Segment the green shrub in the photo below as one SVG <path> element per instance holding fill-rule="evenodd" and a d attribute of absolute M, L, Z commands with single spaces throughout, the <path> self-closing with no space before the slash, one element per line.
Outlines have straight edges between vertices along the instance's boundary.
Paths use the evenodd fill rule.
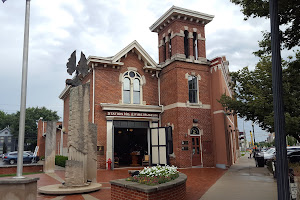
<path fill-rule="evenodd" d="M 68 160 L 68 157 L 66 156 L 56 155 L 55 158 L 55 165 L 62 166 L 60 167 L 65 167 L 66 160 Z"/>

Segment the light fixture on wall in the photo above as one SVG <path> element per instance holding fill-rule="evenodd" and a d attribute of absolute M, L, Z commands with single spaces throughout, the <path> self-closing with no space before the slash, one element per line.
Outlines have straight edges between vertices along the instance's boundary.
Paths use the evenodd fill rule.
<path fill-rule="evenodd" d="M 129 129 L 130 132 L 133 132 L 133 129 Z"/>
<path fill-rule="evenodd" d="M 118 134 L 121 134 L 123 132 L 120 130 L 119 129 Z"/>

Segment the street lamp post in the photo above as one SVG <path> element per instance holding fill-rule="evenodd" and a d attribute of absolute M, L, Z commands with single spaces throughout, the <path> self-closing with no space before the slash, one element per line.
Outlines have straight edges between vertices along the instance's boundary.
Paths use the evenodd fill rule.
<path fill-rule="evenodd" d="M 286 200 L 290 199 L 288 171 L 287 153 L 285 137 L 285 122 L 283 101 L 282 70 L 281 64 L 280 45 L 279 21 L 278 8 L 278 0 L 270 0 L 269 3 L 270 12 L 271 32 L 271 39 L 272 61 L 272 86 L 273 94 L 274 116 L 275 139 L 276 149 L 276 167 L 277 183 L 277 187 L 278 199 L 282 200 Z"/>
<path fill-rule="evenodd" d="M 254 127 L 254 123 L 252 123 L 253 134 L 254 140 L 254 146 L 256 141 L 255 140 L 255 138 Z"/>

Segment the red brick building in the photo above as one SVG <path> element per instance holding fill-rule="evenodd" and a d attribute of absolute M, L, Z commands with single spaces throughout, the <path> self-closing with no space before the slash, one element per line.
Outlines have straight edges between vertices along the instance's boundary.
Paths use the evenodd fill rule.
<path fill-rule="evenodd" d="M 221 104 L 217 101 L 222 94 L 232 95 L 228 84 L 230 80 L 228 66 L 229 64 L 225 57 L 218 57 L 210 60 L 206 59 L 205 38 L 205 25 L 213 20 L 214 16 L 173 6 L 150 27 L 150 31 L 158 33 L 159 63 L 155 62 L 136 40 L 112 57 L 89 56 L 88 60 L 89 72 L 83 79 L 83 83 L 90 82 L 90 113 L 89 120 L 98 125 L 98 168 L 105 168 L 107 159 L 115 160 L 118 166 L 134 166 L 142 164 L 143 155 L 150 155 L 150 164 L 171 164 L 181 167 L 201 166 L 206 167 L 224 167 L 232 165 L 235 161 L 238 149 L 236 117 L 227 114 Z M 66 134 L 68 131 L 69 107 L 69 94 L 70 86 L 67 86 L 59 97 L 64 101 L 64 127 Z"/>
<path fill-rule="evenodd" d="M 56 137 L 56 155 L 62 155 L 66 156 L 67 154 L 67 134 L 64 133 L 64 130 L 62 130 L 62 122 L 57 122 Z M 45 156 L 45 143 L 46 137 L 47 121 L 43 121 L 43 117 L 38 120 L 37 141 L 37 145 L 39 148 L 37 155 L 40 157 Z"/>

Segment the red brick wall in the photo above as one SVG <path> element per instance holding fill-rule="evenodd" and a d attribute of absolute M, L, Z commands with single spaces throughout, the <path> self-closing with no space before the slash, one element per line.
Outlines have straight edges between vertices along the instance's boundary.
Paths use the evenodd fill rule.
<path fill-rule="evenodd" d="M 181 107 L 176 107 L 176 108 L 165 110 L 162 116 L 162 126 L 174 125 L 173 136 L 173 146 L 175 157 L 172 162 L 175 163 L 179 167 L 192 167 L 192 162 L 191 155 L 192 157 L 191 139 L 188 131 L 194 126 L 193 119 L 197 119 L 198 121 L 197 127 L 201 130 L 203 130 L 203 135 L 201 139 L 202 143 L 202 147 L 203 162 L 204 166 L 214 166 L 214 145 L 212 127 L 211 109 Z M 199 98 L 202 103 L 210 105 L 211 101 L 210 90 L 210 74 L 208 66 L 176 61 L 164 68 L 161 74 L 161 103 L 165 106 L 175 103 L 185 103 L 189 100 L 188 91 L 188 81 L 185 75 L 186 73 L 191 74 L 193 71 L 197 77 L 198 73 L 201 77 L 201 80 L 198 80 L 199 92 Z M 182 141 L 189 141 L 189 150 L 182 150 Z M 208 146 L 203 144 L 210 144 Z"/>
<path fill-rule="evenodd" d="M 46 129 L 46 125 L 44 125 L 44 131 L 43 128 L 43 121 L 40 119 L 38 122 L 38 128 L 37 133 L 38 131 L 37 138 L 37 146 L 39 146 L 39 149 L 37 154 L 39 157 L 44 156 L 45 156 L 45 138 L 43 137 L 42 136 Z M 45 124 L 47 123 L 45 122 L 44 122 Z"/>
<path fill-rule="evenodd" d="M 133 190 L 115 185 L 111 185 L 111 199 L 114 200 L 165 200 L 185 200 L 186 198 L 186 183 L 184 183 L 165 190 L 162 190 L 150 193 L 146 193 L 139 191 Z"/>
<path fill-rule="evenodd" d="M 43 165 L 23 165 L 23 173 L 39 172 L 43 172 Z M 17 170 L 17 166 L 7 166 L 9 167 L 5 166 L 7 167 L 0 167 L 0 174 L 16 174 Z"/>
<path fill-rule="evenodd" d="M 139 60 L 137 54 L 132 52 L 128 52 L 126 59 L 124 56 L 121 60 L 124 64 L 120 69 L 110 67 L 106 67 L 102 66 L 95 67 L 95 124 L 97 124 L 98 137 L 97 144 L 99 146 L 104 146 L 104 153 L 107 150 L 106 141 L 107 140 L 106 111 L 102 111 L 100 103 L 106 103 L 119 104 L 119 101 L 122 101 L 122 84 L 119 79 L 121 73 L 128 71 L 128 67 L 133 67 L 137 68 L 137 72 L 142 76 L 145 76 L 146 82 L 142 87 L 143 93 L 143 101 L 146 101 L 146 105 L 158 105 L 158 83 L 157 78 L 152 76 L 152 73 L 147 72 L 143 69 L 144 65 L 143 61 Z M 98 155 L 98 168 L 105 168 L 107 159 L 106 157 L 106 153 L 103 155 Z M 92 106 L 91 109 L 92 112 Z"/>

